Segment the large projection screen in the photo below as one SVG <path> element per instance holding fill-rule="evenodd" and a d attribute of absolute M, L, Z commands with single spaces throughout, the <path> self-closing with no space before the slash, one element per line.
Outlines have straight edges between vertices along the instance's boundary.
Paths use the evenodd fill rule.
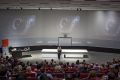
<path fill-rule="evenodd" d="M 120 11 L 102 11 L 96 10 L 98 11 L 90 10 L 84 10 L 80 12 L 76 10 L 36 10 L 28 9 L 30 10 L 25 9 L 21 10 L 15 10 L 11 9 L 9 10 L 0 10 L 0 28 L 1 26 L 0 33 L 0 39 L 9 39 L 9 46 L 14 47 L 28 46 L 45 45 L 50 45 L 73 46 L 91 46 L 96 47 L 115 48 L 120 49 Z M 72 37 L 72 39 L 68 38 L 60 38 L 58 43 L 58 37 L 64 37 L 65 35 L 69 35 L 66 37 Z"/>
<path fill-rule="evenodd" d="M 58 45 L 61 46 L 72 46 L 72 37 L 58 37 Z"/>

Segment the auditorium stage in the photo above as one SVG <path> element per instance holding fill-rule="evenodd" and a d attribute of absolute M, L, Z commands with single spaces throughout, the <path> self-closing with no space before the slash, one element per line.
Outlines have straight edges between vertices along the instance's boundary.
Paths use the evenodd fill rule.
<path fill-rule="evenodd" d="M 73 63 L 71 62 L 76 62 L 76 60 L 77 60 L 81 61 L 86 60 L 86 62 L 90 63 L 94 63 L 92 62 L 102 64 L 108 61 L 110 61 L 114 58 L 120 58 L 120 54 L 112 53 L 98 52 L 89 51 L 87 54 L 88 56 L 88 58 L 64 58 L 64 54 L 68 54 L 72 55 L 70 54 L 74 55 L 76 53 L 62 53 L 61 58 L 60 62 L 61 61 L 64 62 L 68 62 Z M 29 54 L 31 54 L 31 57 L 26 57 L 18 59 L 25 62 L 29 61 L 33 62 L 33 63 L 37 61 L 40 62 L 44 60 L 47 60 L 48 62 L 52 59 L 56 60 L 54 61 L 59 61 L 57 55 L 57 53 L 48 53 L 50 52 L 46 53 L 42 53 L 41 51 L 30 51 Z M 83 53 L 78 53 L 78 55 L 81 54 L 85 54 Z"/>

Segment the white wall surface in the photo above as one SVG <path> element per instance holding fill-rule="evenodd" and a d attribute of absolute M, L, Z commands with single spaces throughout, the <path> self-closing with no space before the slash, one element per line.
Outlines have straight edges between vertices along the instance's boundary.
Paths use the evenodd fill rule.
<path fill-rule="evenodd" d="M 4 39 L 8 38 L 10 42 L 10 46 L 22 46 L 41 45 L 57 45 L 58 41 L 58 37 L 64 36 L 63 35 L 63 33 L 69 33 L 69 35 L 68 36 L 73 38 L 73 45 L 78 46 L 92 46 L 105 47 L 120 48 L 120 44 L 119 46 L 120 40 L 120 11 L 90 11 L 82 10 L 84 11 L 66 10 L 22 10 L 0 10 L 0 39 Z"/>

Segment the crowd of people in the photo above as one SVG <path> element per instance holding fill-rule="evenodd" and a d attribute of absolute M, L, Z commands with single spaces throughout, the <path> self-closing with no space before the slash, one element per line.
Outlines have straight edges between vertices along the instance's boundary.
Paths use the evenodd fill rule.
<path fill-rule="evenodd" d="M 105 64 L 89 63 L 87 63 L 84 59 L 81 63 L 78 59 L 75 63 L 70 63 L 68 62 L 64 63 L 59 61 L 57 62 L 53 59 L 50 60 L 52 61 L 43 60 L 45 61 L 36 61 L 36 63 L 28 62 L 30 61 L 26 62 L 26 63 L 12 57 L 7 57 L 9 56 L 3 57 L 1 55 L 0 60 L 0 80 L 120 80 L 120 59 L 114 59 L 110 62 L 106 62 Z"/>

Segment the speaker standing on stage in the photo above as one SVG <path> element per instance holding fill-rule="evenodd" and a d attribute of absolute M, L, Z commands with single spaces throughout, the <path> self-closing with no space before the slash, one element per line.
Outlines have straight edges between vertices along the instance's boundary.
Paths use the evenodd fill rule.
<path fill-rule="evenodd" d="M 58 59 L 60 60 L 62 50 L 60 46 L 59 45 L 57 49 L 58 51 Z"/>

